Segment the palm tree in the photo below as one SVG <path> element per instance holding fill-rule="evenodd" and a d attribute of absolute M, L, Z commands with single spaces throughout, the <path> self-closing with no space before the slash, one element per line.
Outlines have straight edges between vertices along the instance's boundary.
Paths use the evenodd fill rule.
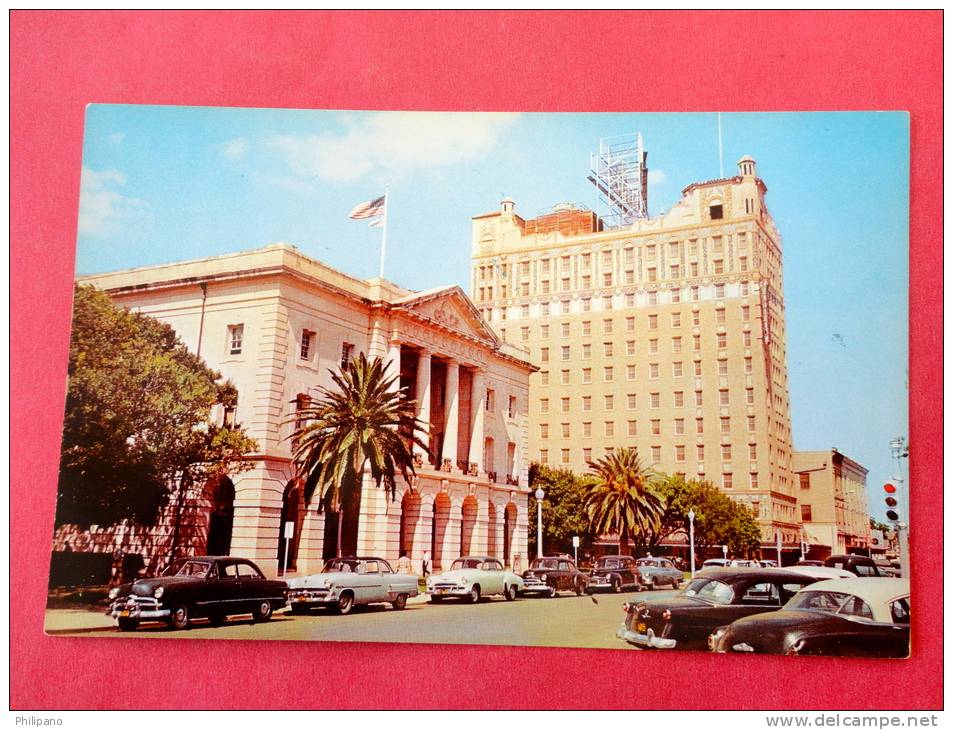
<path fill-rule="evenodd" d="M 416 444 L 430 452 L 417 433 L 423 433 L 423 423 L 415 417 L 416 402 L 410 398 L 406 388 L 398 388 L 399 376 L 387 374 L 385 363 L 379 358 L 369 359 L 362 353 L 331 374 L 335 389 L 321 388 L 318 397 L 313 403 L 293 414 L 297 425 L 292 435 L 293 457 L 298 475 L 303 479 L 305 501 L 309 504 L 317 497 L 321 512 L 326 502 L 337 516 L 337 555 L 341 557 L 343 511 L 342 504 L 360 504 L 363 474 L 366 466 L 378 489 L 383 485 L 392 500 L 396 494 L 396 477 L 398 472 L 405 481 L 415 475 L 412 445 Z"/>
<path fill-rule="evenodd" d="M 593 530 L 596 534 L 619 533 L 619 553 L 622 554 L 630 535 L 637 535 L 651 527 L 656 527 L 664 509 L 663 500 L 654 492 L 653 485 L 656 475 L 650 470 L 644 467 L 635 448 L 624 448 L 610 453 L 589 465 L 597 480 L 589 487 L 584 503 Z"/>

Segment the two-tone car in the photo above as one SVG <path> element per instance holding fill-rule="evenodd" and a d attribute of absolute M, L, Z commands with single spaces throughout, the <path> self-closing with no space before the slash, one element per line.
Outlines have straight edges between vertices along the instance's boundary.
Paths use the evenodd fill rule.
<path fill-rule="evenodd" d="M 637 564 L 639 576 L 639 588 L 654 589 L 669 587 L 677 589 L 684 577 L 683 572 L 675 567 L 669 558 L 647 557 L 638 559 Z"/>
<path fill-rule="evenodd" d="M 900 578 L 851 577 L 817 582 L 802 589 L 780 610 L 740 619 L 713 632 L 709 640 L 709 647 L 716 652 L 864 657 L 906 657 L 909 653 L 910 629 L 910 588 L 908 580 Z"/>
<path fill-rule="evenodd" d="M 427 589 L 431 603 L 439 603 L 448 598 L 462 599 L 466 602 L 476 603 L 486 596 L 501 595 L 508 601 L 516 600 L 523 587 L 523 581 L 519 576 L 505 568 L 499 559 L 491 556 L 464 556 L 453 561 L 449 570 L 429 577 L 427 581 Z"/>
<path fill-rule="evenodd" d="M 608 555 L 597 559 L 590 570 L 587 591 L 591 593 L 603 590 L 607 590 L 617 593 L 623 590 L 633 589 L 638 590 L 640 586 L 639 570 L 635 558 L 630 556 L 614 555 Z"/>
<path fill-rule="evenodd" d="M 321 573 L 290 579 L 288 583 L 288 601 L 292 614 L 304 614 L 315 608 L 327 608 L 338 614 L 348 614 L 357 606 L 379 603 L 389 603 L 394 609 L 401 610 L 405 608 L 407 600 L 418 595 L 418 580 L 416 576 L 395 572 L 387 560 L 376 557 L 344 557 L 328 560 Z"/>
<path fill-rule="evenodd" d="M 207 618 L 214 625 L 219 625 L 232 615 L 251 614 L 256 623 L 270 619 L 274 611 L 285 606 L 287 585 L 283 580 L 267 580 L 256 564 L 247 559 L 225 556 L 202 556 L 175 559 L 160 577 L 140 579 L 112 589 L 108 595 L 111 602 L 107 614 L 116 620 L 120 630 L 133 631 L 143 622 L 156 621 L 166 622 L 172 629 L 186 629 L 194 618 Z"/>
<path fill-rule="evenodd" d="M 523 581 L 522 593 L 553 598 L 563 591 L 570 591 L 580 596 L 585 594 L 590 580 L 587 575 L 579 571 L 572 559 L 562 556 L 551 556 L 547 557 L 536 558 L 522 575 Z"/>
<path fill-rule="evenodd" d="M 702 571 L 677 594 L 653 596 L 625 604 L 626 616 L 624 623 L 616 633 L 617 637 L 638 648 L 679 649 L 707 649 L 708 638 L 715 629 L 746 616 L 778 610 L 800 589 L 819 580 L 799 572 L 781 569 L 729 568 L 711 568 Z"/>

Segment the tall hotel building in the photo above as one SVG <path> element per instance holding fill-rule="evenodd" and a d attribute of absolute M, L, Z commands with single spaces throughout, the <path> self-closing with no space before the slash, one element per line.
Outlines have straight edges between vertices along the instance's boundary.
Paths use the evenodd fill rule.
<path fill-rule="evenodd" d="M 778 530 L 789 547 L 800 539 L 792 459 L 782 268 L 781 238 L 765 204 L 767 189 L 750 157 L 740 159 L 736 176 L 688 184 L 676 206 L 654 219 L 647 216 L 646 157 L 639 138 L 626 148 L 603 146 L 593 158 L 593 181 L 607 205 L 603 216 L 576 205 L 561 205 L 530 220 L 518 216 L 512 199 L 504 199 L 499 210 L 472 218 L 472 299 L 499 336 L 527 347 L 540 371 L 530 376 L 530 458 L 582 474 L 590 461 L 617 447 L 636 446 L 646 465 L 658 470 L 710 481 L 737 500 L 753 506 L 761 525 L 764 548 L 774 545 Z"/>

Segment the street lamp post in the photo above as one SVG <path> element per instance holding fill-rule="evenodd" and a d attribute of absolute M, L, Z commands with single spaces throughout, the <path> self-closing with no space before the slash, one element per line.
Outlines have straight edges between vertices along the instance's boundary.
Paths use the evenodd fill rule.
<path fill-rule="evenodd" d="M 543 488 L 537 488 L 534 494 L 537 501 L 537 558 L 542 557 L 543 555 L 542 508 L 542 501 L 545 495 Z"/>
<path fill-rule="evenodd" d="M 690 572 L 693 580 L 695 576 L 695 564 L 694 541 L 694 522 L 695 514 L 691 508 L 687 516 L 689 520 L 690 555 Z"/>

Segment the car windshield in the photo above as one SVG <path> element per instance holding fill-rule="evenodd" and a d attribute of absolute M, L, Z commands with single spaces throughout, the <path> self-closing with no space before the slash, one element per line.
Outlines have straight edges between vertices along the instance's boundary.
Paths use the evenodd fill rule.
<path fill-rule="evenodd" d="M 659 560 L 643 558 L 638 560 L 637 564 L 642 566 L 646 566 L 659 567 Z"/>
<path fill-rule="evenodd" d="M 355 560 L 335 559 L 326 563 L 322 571 L 323 573 L 342 572 L 347 573 L 352 572 L 356 572 L 361 561 Z"/>
<path fill-rule="evenodd" d="M 550 558 L 535 559 L 531 564 L 530 567 L 534 569 L 556 569 L 558 566 L 558 560 Z"/>
<path fill-rule="evenodd" d="M 693 581 L 683 590 L 682 595 L 689 597 L 697 598 L 714 604 L 725 605 L 730 604 L 734 596 L 733 589 L 727 584 L 716 580 L 699 578 Z"/>
<path fill-rule="evenodd" d="M 459 558 L 461 559 L 454 560 L 451 566 L 451 570 L 478 569 L 481 565 L 483 561 L 478 558 Z"/>
<path fill-rule="evenodd" d="M 204 578 L 208 573 L 211 566 L 210 562 L 184 559 L 178 559 L 172 563 L 163 575 L 168 576 L 200 577 Z"/>
<path fill-rule="evenodd" d="M 833 591 L 809 591 L 800 591 L 785 605 L 785 610 L 795 609 L 819 611 L 826 613 L 872 620 L 873 616 L 871 609 L 861 598 L 845 593 Z"/>
<path fill-rule="evenodd" d="M 598 562 L 597 567 L 611 569 L 622 567 L 622 560 L 615 558 L 604 558 Z"/>

